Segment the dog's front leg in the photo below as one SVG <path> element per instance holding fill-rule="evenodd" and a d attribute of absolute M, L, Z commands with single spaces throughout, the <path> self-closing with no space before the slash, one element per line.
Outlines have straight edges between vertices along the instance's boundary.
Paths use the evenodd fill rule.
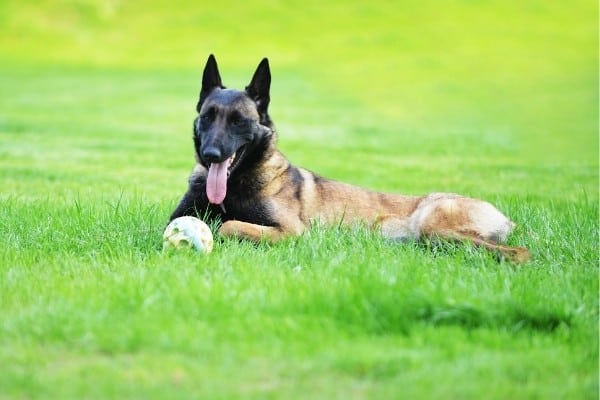
<path fill-rule="evenodd" d="M 177 207 L 170 216 L 169 221 L 182 216 L 198 216 L 198 214 L 203 212 L 207 209 L 208 205 L 208 200 L 205 195 L 201 192 L 197 192 L 190 190 L 188 190 L 183 197 Z"/>
<path fill-rule="evenodd" d="M 281 228 L 261 225 L 235 220 L 231 220 L 223 223 L 219 230 L 219 234 L 225 236 L 236 237 L 250 240 L 254 242 L 259 242 L 264 241 L 271 242 L 275 242 L 281 239 L 290 233 Z"/>

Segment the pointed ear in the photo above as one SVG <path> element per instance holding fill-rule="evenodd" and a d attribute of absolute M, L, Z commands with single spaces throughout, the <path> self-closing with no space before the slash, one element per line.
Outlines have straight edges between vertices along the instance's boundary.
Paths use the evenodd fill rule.
<path fill-rule="evenodd" d="M 249 85 L 245 88 L 247 95 L 256 102 L 259 113 L 263 116 L 266 115 L 270 99 L 269 93 L 270 89 L 271 77 L 268 59 L 264 58 L 259 64 Z"/>
<path fill-rule="evenodd" d="M 202 83 L 202 87 L 200 93 L 199 100 L 196 107 L 197 111 L 200 112 L 201 107 L 206 98 L 216 87 L 223 88 L 223 87 L 216 60 L 213 54 L 210 54 L 205 66 L 203 74 Z"/>

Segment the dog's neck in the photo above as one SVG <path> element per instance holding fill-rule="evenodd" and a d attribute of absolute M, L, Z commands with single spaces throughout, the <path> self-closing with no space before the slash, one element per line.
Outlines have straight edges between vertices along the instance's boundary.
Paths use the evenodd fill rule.
<path fill-rule="evenodd" d="M 256 181 L 257 177 L 252 176 L 254 171 L 259 170 L 259 166 L 262 166 L 267 163 L 272 164 L 274 160 L 279 160 L 276 162 L 286 167 L 289 163 L 283 154 L 277 149 L 276 144 L 277 135 L 273 127 L 272 134 L 264 137 L 260 141 L 251 144 L 247 151 L 246 156 L 242 163 L 235 173 L 229 178 L 229 183 L 234 184 L 239 183 L 243 184 L 252 180 Z M 269 165 L 269 168 L 275 170 L 281 166 Z"/>

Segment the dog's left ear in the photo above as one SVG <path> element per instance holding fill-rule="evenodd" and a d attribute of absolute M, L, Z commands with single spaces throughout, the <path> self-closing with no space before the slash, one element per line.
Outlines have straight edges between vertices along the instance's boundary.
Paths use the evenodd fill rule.
<path fill-rule="evenodd" d="M 259 64 L 249 85 L 245 89 L 248 96 L 256 102 L 258 111 L 262 118 L 268 119 L 267 114 L 268 106 L 270 101 L 270 97 L 269 93 L 270 89 L 271 77 L 268 59 L 264 58 Z"/>

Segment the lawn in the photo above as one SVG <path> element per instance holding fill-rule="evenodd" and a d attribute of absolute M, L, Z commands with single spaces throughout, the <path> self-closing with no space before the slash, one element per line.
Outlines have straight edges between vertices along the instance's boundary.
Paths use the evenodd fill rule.
<path fill-rule="evenodd" d="M 93 1 L 8 1 L 0 5 L 0 398 L 320 398 L 593 399 L 598 397 L 598 5 L 587 0 L 569 3 L 485 1 L 329 2 L 225 2 L 207 7 L 196 3 Z M 416 243 L 392 245 L 363 229 L 319 228 L 275 245 L 255 245 L 217 237 L 212 254 L 162 253 L 160 234 L 184 190 L 193 162 L 191 128 L 202 68 L 209 53 L 216 54 L 225 85 L 243 88 L 263 55 L 269 57 L 273 74 L 271 115 L 278 127 L 280 148 L 295 163 L 326 176 L 384 191 L 419 194 L 435 191 L 457 192 L 491 201 L 519 224 L 509 243 L 530 247 L 534 260 L 517 267 L 465 244 L 437 247 Z"/>

